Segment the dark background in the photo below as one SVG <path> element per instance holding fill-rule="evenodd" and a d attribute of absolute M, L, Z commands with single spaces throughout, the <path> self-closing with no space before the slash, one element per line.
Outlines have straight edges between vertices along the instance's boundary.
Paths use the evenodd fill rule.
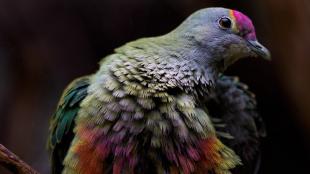
<path fill-rule="evenodd" d="M 273 57 L 273 61 L 269 62 L 258 59 L 247 59 L 239 62 L 229 69 L 227 74 L 240 76 L 241 80 L 249 85 L 251 90 L 256 93 L 259 105 L 259 109 L 267 125 L 268 135 L 263 144 L 263 160 L 261 174 L 291 173 L 308 174 L 310 170 L 310 39 L 310 0 L 224 0 L 220 1 L 202 0 L 77 0 L 0 0 L 0 142 L 16 153 L 35 168 L 44 174 L 49 172 L 48 159 L 45 144 L 48 128 L 48 121 L 54 110 L 62 91 L 69 82 L 79 76 L 95 72 L 98 67 L 97 62 L 106 55 L 112 52 L 115 47 L 137 38 L 165 34 L 174 28 L 193 12 L 198 9 L 213 6 L 222 6 L 237 9 L 245 13 L 252 18 L 256 27 L 259 40 L 271 50 Z M 5 172 L 0 168 L 0 174 Z"/>

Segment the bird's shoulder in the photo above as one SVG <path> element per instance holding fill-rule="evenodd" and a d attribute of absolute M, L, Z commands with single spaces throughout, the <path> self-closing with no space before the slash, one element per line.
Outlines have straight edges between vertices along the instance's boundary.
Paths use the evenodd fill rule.
<path fill-rule="evenodd" d="M 252 132 L 254 136 L 258 138 L 266 136 L 266 132 L 264 124 L 261 116 L 258 111 L 257 106 L 257 102 L 255 94 L 249 90 L 248 85 L 240 81 L 238 77 L 222 76 L 216 82 L 216 87 L 214 95 L 215 95 L 214 99 L 224 107 L 224 111 L 227 112 L 226 116 L 228 120 L 241 119 L 239 120 L 246 122 L 243 124 L 249 124 L 247 128 L 248 131 Z"/>
<path fill-rule="evenodd" d="M 90 79 L 89 76 L 85 76 L 72 81 L 64 91 L 58 104 L 56 111 L 52 117 L 50 121 L 50 126 L 48 142 L 48 148 L 50 152 L 50 156 L 53 164 L 52 172 L 57 173 L 61 171 L 62 167 L 62 162 L 66 154 L 72 140 L 74 136 L 73 130 L 74 126 L 74 121 L 80 108 L 80 102 L 86 97 Z"/>
<path fill-rule="evenodd" d="M 224 132 L 224 135 L 228 134 L 234 138 L 230 139 L 224 138 L 220 136 L 221 140 L 228 146 L 234 150 L 241 158 L 244 164 L 244 167 L 239 167 L 232 173 L 253 173 L 258 172 L 260 155 L 260 145 L 262 138 L 266 136 L 266 132 L 263 120 L 257 109 L 257 104 L 255 96 L 252 92 L 249 91 L 248 86 L 241 82 L 236 77 L 222 76 L 216 82 L 215 89 L 211 94 L 211 98 L 208 100 L 207 105 L 211 118 L 221 120 L 221 125 L 226 125 L 223 127 L 217 127 L 215 122 L 216 131 L 220 134 Z"/>

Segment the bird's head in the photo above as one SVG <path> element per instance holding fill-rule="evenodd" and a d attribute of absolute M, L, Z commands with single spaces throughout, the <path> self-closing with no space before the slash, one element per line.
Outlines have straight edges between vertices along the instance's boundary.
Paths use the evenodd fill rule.
<path fill-rule="evenodd" d="M 270 53 L 264 46 L 257 41 L 255 29 L 251 20 L 241 12 L 234 10 L 222 8 L 206 8 L 196 12 L 189 17 L 175 30 L 178 35 L 186 40 L 197 48 L 196 52 L 204 53 L 200 56 L 196 56 L 195 59 L 200 63 L 216 64 L 222 72 L 224 70 L 230 65 L 241 58 L 248 57 L 255 57 L 259 56 L 266 59 L 270 60 Z"/>

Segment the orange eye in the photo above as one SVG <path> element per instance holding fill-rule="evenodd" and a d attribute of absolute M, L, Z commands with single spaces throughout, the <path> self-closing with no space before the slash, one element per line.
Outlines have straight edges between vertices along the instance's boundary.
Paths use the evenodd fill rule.
<path fill-rule="evenodd" d="M 232 23 L 230 19 L 227 17 L 223 17 L 219 20 L 219 24 L 221 28 L 226 29 L 230 29 L 232 27 Z"/>

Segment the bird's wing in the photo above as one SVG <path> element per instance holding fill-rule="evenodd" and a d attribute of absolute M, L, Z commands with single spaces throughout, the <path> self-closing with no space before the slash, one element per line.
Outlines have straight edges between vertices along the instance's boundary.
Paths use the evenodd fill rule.
<path fill-rule="evenodd" d="M 50 126 L 50 131 L 48 141 L 48 147 L 50 154 L 52 165 L 52 174 L 60 174 L 63 167 L 62 162 L 65 157 L 72 140 L 74 136 L 73 130 L 74 126 L 74 120 L 80 108 L 80 102 L 86 97 L 87 93 L 87 89 L 89 85 L 89 77 L 85 76 L 87 77 L 82 77 L 74 81 L 67 87 L 62 96 L 60 100 L 55 113 L 51 119 Z"/>
<path fill-rule="evenodd" d="M 254 94 L 250 92 L 245 84 L 239 82 L 238 78 L 223 76 L 216 81 L 216 88 L 212 95 L 211 99 L 208 100 L 207 105 L 210 114 L 215 121 L 215 122 L 220 120 L 221 123 L 215 123 L 215 126 L 221 140 L 228 146 L 235 150 L 235 151 L 241 158 L 244 164 L 244 167 L 240 167 L 236 173 L 255 173 L 259 164 L 260 153 L 259 150 L 260 139 L 266 135 L 264 124 L 256 109 L 256 100 Z"/>

